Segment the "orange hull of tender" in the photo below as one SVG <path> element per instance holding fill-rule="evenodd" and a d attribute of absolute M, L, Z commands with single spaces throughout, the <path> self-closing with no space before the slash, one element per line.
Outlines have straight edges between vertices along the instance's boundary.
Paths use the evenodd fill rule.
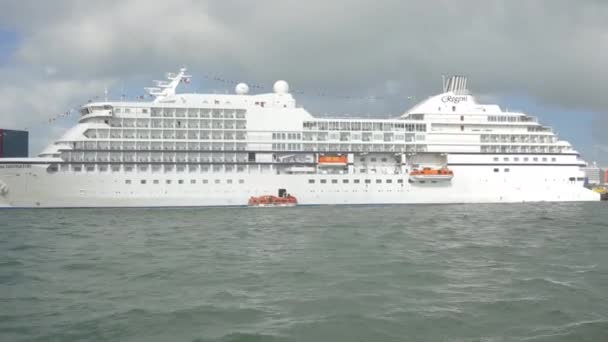
<path fill-rule="evenodd" d="M 435 169 L 429 168 L 425 168 L 421 170 L 414 170 L 410 173 L 410 177 L 412 180 L 421 181 L 427 180 L 436 181 L 450 181 L 453 177 L 453 171 L 447 168 Z"/>
<path fill-rule="evenodd" d="M 348 160 L 347 161 L 347 156 L 319 156 L 319 163 L 337 163 L 346 164 Z"/>
<path fill-rule="evenodd" d="M 248 202 L 248 206 L 255 207 L 287 207 L 296 206 L 298 202 L 296 198 L 292 196 L 283 197 L 279 197 L 270 195 L 265 195 L 267 196 L 251 197 Z"/>
<path fill-rule="evenodd" d="M 450 169 L 446 168 L 436 169 L 429 168 L 425 168 L 421 170 L 413 170 L 410 174 L 411 176 L 438 175 L 453 175 L 453 173 Z"/>

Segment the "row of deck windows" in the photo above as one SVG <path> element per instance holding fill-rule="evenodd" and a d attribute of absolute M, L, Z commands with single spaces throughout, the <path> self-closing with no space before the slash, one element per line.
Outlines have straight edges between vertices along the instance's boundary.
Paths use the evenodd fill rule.
<path fill-rule="evenodd" d="M 146 179 L 141 179 L 139 183 L 143 185 L 148 184 L 148 180 Z M 200 181 L 200 184 L 209 184 L 209 180 L 208 179 L 204 179 Z M 179 179 L 176 183 L 181 185 L 185 184 L 185 180 L 181 179 Z M 153 179 L 155 180 L 152 180 L 152 184 L 159 184 L 162 182 L 161 181 L 157 179 Z M 195 179 L 191 179 L 188 184 L 193 184 L 191 185 L 197 184 L 197 180 Z M 227 179 L 226 181 L 225 179 L 225 184 L 232 184 L 234 183 L 232 179 Z M 172 184 L 173 180 L 169 179 L 165 179 L 165 184 Z M 222 183 L 220 179 L 215 179 L 213 183 L 214 184 L 220 184 Z M 128 179 L 126 181 L 125 179 L 125 184 L 132 184 L 132 180 Z M 244 180 L 239 178 L 238 183 L 239 184 L 244 184 Z"/>
<path fill-rule="evenodd" d="M 426 124 L 419 124 L 400 122 L 381 122 L 383 121 L 371 122 L 345 121 L 305 121 L 303 124 L 303 129 L 307 131 L 402 131 L 413 132 L 417 131 L 422 132 L 426 131 Z"/>
<path fill-rule="evenodd" d="M 530 157 L 523 157 L 521 161 L 526 162 L 530 161 Z M 531 160 L 535 162 L 538 162 L 540 157 L 532 157 Z M 545 157 L 541 157 L 540 160 L 543 162 L 547 162 L 549 158 Z M 503 161 L 506 162 L 510 162 L 510 157 L 503 157 Z M 513 157 L 513 161 L 515 162 L 519 162 L 520 158 L 518 157 Z M 499 162 L 501 158 L 497 157 L 494 157 L 493 160 L 495 162 Z M 556 158 L 552 156 L 551 161 L 552 162 L 556 162 Z"/>
<path fill-rule="evenodd" d="M 201 120 L 187 119 L 177 120 L 173 119 L 131 120 L 115 118 L 117 119 L 104 120 L 104 122 L 110 126 L 110 129 L 121 128 L 129 128 L 133 129 L 138 128 L 153 128 L 157 129 L 168 128 L 178 128 L 182 129 L 193 128 L 229 128 L 246 129 L 246 120 L 210 119 Z"/>
<path fill-rule="evenodd" d="M 519 142 L 528 143 L 553 143 L 557 142 L 557 137 L 553 135 L 530 135 L 526 134 L 522 135 L 498 134 L 483 134 L 479 137 L 481 142 L 505 143 L 521 143 Z"/>
<path fill-rule="evenodd" d="M 245 118 L 246 109 L 227 109 L 217 108 L 213 109 L 203 108 L 153 108 L 151 114 L 152 117 L 169 117 L 210 118 Z M 215 104 L 221 104 L 217 100 L 212 103 Z M 211 102 L 204 101 L 203 100 L 203 104 Z"/>
<path fill-rule="evenodd" d="M 353 178 L 352 183 L 356 184 L 360 184 L 362 180 L 358 179 L 354 179 Z M 319 182 L 321 184 L 325 184 L 329 183 L 327 179 L 320 179 Z M 345 184 L 349 184 L 351 180 L 349 179 L 342 179 L 342 183 Z M 371 184 L 373 180 L 369 179 L 364 179 L 364 183 L 367 184 Z M 339 183 L 338 179 L 332 179 L 330 184 L 337 184 Z M 309 179 L 308 182 L 309 184 L 313 184 L 317 183 L 315 179 Z M 383 183 L 383 179 L 376 179 L 374 183 L 379 184 Z M 386 179 L 385 182 L 386 184 L 390 184 L 394 183 L 392 179 Z M 399 184 L 403 183 L 403 179 L 398 179 L 395 181 Z"/>
<path fill-rule="evenodd" d="M 492 115 L 487 117 L 488 121 L 491 122 L 537 122 L 537 119 L 533 117 L 525 116 L 512 116 L 504 115 L 496 116 Z"/>

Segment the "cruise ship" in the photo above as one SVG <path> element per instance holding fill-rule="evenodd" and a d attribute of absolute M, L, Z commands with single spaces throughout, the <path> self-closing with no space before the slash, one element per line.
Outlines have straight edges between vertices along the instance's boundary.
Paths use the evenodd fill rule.
<path fill-rule="evenodd" d="M 276 81 L 272 93 L 249 94 L 249 87 L 243 83 L 237 85 L 234 94 L 196 94 L 175 92 L 180 84 L 191 79 L 184 68 L 145 91 L 152 97 L 150 101 L 104 101 L 88 103 L 80 108 L 79 121 L 35 158 L 0 159 L 0 207 L 158 207 L 245 206 L 256 196 L 292 196 L 301 205 L 440 203 L 505 203 L 547 201 L 599 201 L 600 195 L 585 188 L 584 162 L 570 143 L 559 139 L 552 129 L 525 113 L 502 110 L 498 105 L 479 103 L 467 89 L 467 78 L 455 75 L 444 81 L 443 92 L 422 101 L 403 114 L 390 119 L 316 117 L 297 104 L 285 81 Z"/>

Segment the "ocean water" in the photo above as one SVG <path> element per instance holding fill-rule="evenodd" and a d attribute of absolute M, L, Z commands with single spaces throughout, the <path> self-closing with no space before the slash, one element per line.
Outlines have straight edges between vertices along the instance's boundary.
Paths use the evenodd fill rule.
<path fill-rule="evenodd" d="M 235 208 L 172 209 L 0 210 L 0 341 L 604 341 L 608 341 L 608 203 L 583 204 L 340 206 L 259 209 Z"/>

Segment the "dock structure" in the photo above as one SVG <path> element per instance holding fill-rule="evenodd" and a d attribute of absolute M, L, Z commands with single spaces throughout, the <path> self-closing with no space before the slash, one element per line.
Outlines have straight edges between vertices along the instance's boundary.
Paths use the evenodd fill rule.
<path fill-rule="evenodd" d="M 26 131 L 18 130 L 0 129 L 0 158 L 23 158 L 28 157 L 29 153 L 29 133 Z"/>

